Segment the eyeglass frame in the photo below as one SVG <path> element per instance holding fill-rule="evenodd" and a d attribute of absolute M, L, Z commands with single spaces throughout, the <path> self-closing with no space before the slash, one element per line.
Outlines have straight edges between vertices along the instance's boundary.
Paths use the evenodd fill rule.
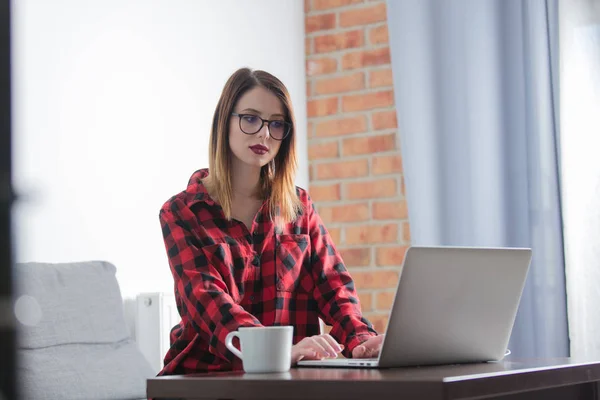
<path fill-rule="evenodd" d="M 241 114 L 233 112 L 230 114 L 233 116 L 238 116 L 239 126 L 241 131 L 245 134 L 250 135 L 254 135 L 258 133 L 263 128 L 266 122 L 269 130 L 269 136 L 273 139 L 278 141 L 282 141 L 290 135 L 292 128 L 292 124 L 284 120 L 272 120 L 264 119 L 254 114 Z M 245 132 L 241 125 L 242 118 L 246 116 L 252 116 L 260 119 L 262 122 L 259 129 L 255 132 L 251 133 Z M 281 139 L 279 139 L 271 135 L 271 131 L 270 124 L 273 122 L 282 122 L 288 126 L 287 132 L 283 136 Z"/>

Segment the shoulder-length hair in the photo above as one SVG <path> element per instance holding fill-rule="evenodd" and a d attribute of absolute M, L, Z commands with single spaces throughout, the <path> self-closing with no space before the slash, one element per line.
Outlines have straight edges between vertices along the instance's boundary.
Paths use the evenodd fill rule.
<path fill-rule="evenodd" d="M 296 193 L 295 178 L 298 164 L 296 150 L 296 124 L 289 94 L 285 86 L 279 79 L 265 71 L 242 68 L 231 75 L 224 87 L 214 113 L 209 148 L 209 174 L 204 183 L 211 194 L 216 197 L 222 208 L 227 219 L 231 219 L 232 212 L 231 207 L 233 195 L 231 171 L 231 163 L 232 155 L 229 143 L 229 128 L 231 115 L 237 102 L 246 92 L 255 87 L 260 86 L 272 92 L 280 101 L 284 109 L 284 116 L 291 125 L 291 130 L 287 137 L 283 140 L 276 156 L 271 162 L 261 168 L 260 177 L 260 196 L 268 199 L 269 215 L 278 225 L 295 220 L 300 213 L 302 205 Z"/>

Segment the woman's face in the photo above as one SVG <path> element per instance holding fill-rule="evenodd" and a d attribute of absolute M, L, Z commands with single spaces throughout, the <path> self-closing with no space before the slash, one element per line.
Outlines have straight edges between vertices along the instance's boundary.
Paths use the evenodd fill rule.
<path fill-rule="evenodd" d="M 257 86 L 245 93 L 233 108 L 233 113 L 242 115 L 232 115 L 230 119 L 229 132 L 229 144 L 234 157 L 234 161 L 241 162 L 249 166 L 261 168 L 276 157 L 282 141 L 274 139 L 273 135 L 278 137 L 285 128 L 284 108 L 278 98 L 271 92 L 263 87 Z M 269 130 L 267 123 L 263 123 L 260 118 L 271 121 L 281 121 L 272 123 Z M 256 134 L 248 134 L 243 131 L 252 132 L 260 128 Z"/>

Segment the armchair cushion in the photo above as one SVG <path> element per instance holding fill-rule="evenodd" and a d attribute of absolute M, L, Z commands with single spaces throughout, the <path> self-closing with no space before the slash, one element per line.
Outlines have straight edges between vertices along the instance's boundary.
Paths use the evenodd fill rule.
<path fill-rule="evenodd" d="M 102 261 L 67 263 L 21 263 L 15 267 L 18 286 L 18 295 L 15 307 L 18 324 L 19 377 L 25 399 L 135 399 L 144 398 L 146 394 L 146 379 L 154 376 L 154 372 L 129 334 L 125 321 L 122 298 L 116 277 L 116 267 L 110 263 Z"/>

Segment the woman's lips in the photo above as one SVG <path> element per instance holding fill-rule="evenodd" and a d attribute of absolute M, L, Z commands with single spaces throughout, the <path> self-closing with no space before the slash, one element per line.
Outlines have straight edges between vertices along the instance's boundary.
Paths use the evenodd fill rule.
<path fill-rule="evenodd" d="M 251 146 L 250 148 L 255 154 L 262 155 L 267 153 L 268 152 L 268 148 L 264 146 L 260 145 L 253 145 L 255 146 Z"/>

